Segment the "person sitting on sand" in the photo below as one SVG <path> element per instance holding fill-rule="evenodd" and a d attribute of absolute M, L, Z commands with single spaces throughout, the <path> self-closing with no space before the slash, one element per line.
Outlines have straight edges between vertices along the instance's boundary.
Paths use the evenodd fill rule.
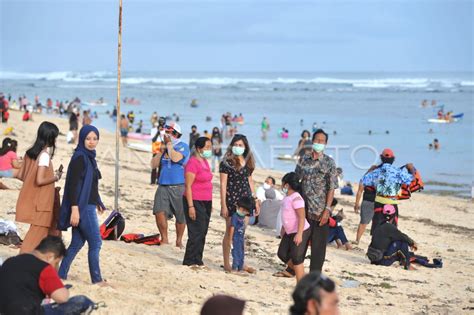
<path fill-rule="evenodd" d="M 244 269 L 245 247 L 245 235 L 246 223 L 245 216 L 249 217 L 252 216 L 255 205 L 254 200 L 250 197 L 242 197 L 237 203 L 237 209 L 234 213 L 231 218 L 231 223 L 230 234 L 232 241 L 232 271 L 237 272 L 248 271 L 248 269 Z"/>
<path fill-rule="evenodd" d="M 337 245 L 337 248 L 343 247 L 347 250 L 351 250 L 352 248 L 346 236 L 341 222 L 345 217 L 342 209 L 335 214 L 330 217 L 329 222 L 329 233 L 327 242 L 330 243 L 335 241 Z M 334 213 L 335 207 L 338 203 L 337 199 L 334 197 L 331 207 Z"/>
<path fill-rule="evenodd" d="M 17 149 L 17 141 L 7 137 L 3 141 L 0 150 L 0 178 L 16 178 L 21 167 L 22 163 L 21 159 L 18 158 L 16 153 Z"/>
<path fill-rule="evenodd" d="M 30 121 L 32 120 L 32 116 L 30 114 L 29 110 L 26 110 L 22 117 L 22 120 L 25 121 Z"/>
<path fill-rule="evenodd" d="M 398 260 L 405 269 L 410 269 L 410 262 L 411 254 L 409 251 L 409 247 L 415 251 L 418 249 L 418 244 L 408 236 L 400 231 L 395 224 L 395 218 L 396 210 L 393 205 L 385 205 L 383 211 L 384 221 L 375 228 L 372 237 L 367 254 L 372 264 L 379 265 L 389 266 Z"/>
<path fill-rule="evenodd" d="M 18 255 L 7 259 L 0 268 L 0 314 L 82 314 L 87 311 L 94 309 L 94 303 L 88 298 L 84 296 L 79 296 L 69 297 L 69 291 L 64 285 L 58 275 L 56 269 L 59 263 L 64 256 L 66 251 L 65 246 L 60 237 L 52 236 L 48 236 L 41 241 L 34 251 L 30 253 Z M 41 302 L 47 297 L 52 299 L 57 303 L 45 304 Z"/>
<path fill-rule="evenodd" d="M 324 275 L 317 271 L 314 271 L 304 277 L 296 286 L 292 295 L 294 303 L 290 308 L 290 315 L 335 315 L 339 314 L 339 299 L 335 289 L 335 283 Z"/>
<path fill-rule="evenodd" d="M 284 196 L 282 194 L 279 190 L 275 189 L 276 182 L 274 177 L 270 176 L 268 176 L 262 186 L 259 187 L 256 192 L 256 197 L 257 195 L 258 200 L 262 202 L 266 200 L 266 199 L 265 195 L 267 190 L 271 189 L 274 190 L 275 194 L 275 199 L 278 200 L 283 200 Z"/>
<path fill-rule="evenodd" d="M 160 168 L 159 181 L 159 185 L 156 191 L 154 200 L 153 213 L 155 215 L 156 223 L 162 238 L 161 244 L 169 244 L 168 233 L 168 225 L 167 220 L 174 215 L 176 220 L 176 247 L 182 247 L 182 239 L 186 226 L 186 221 L 183 206 L 183 196 L 185 192 L 185 166 L 189 158 L 190 152 L 188 145 L 180 140 L 182 134 L 180 126 L 176 122 L 172 122 L 165 126 L 165 133 L 163 137 L 164 146 L 163 144 L 157 154 L 152 158 L 151 165 L 152 169 L 156 168 Z"/>
<path fill-rule="evenodd" d="M 282 180 L 282 186 L 287 196 L 282 200 L 281 220 L 283 224 L 281 231 L 281 240 L 278 251 L 278 257 L 286 264 L 295 271 L 297 283 L 304 277 L 304 262 L 311 232 L 309 223 L 306 219 L 305 210 L 305 202 L 300 194 L 301 190 L 301 180 L 295 172 L 286 173 Z"/>
<path fill-rule="evenodd" d="M 363 186 L 370 186 L 375 187 L 376 193 L 374 208 L 374 214 L 372 220 L 371 235 L 375 228 L 384 218 L 382 212 L 383 206 L 389 204 L 394 205 L 396 210 L 395 219 L 395 225 L 398 221 L 398 202 L 397 195 L 399 194 L 402 184 L 409 185 L 413 179 L 413 175 L 416 171 L 412 163 L 407 164 L 406 167 L 401 169 L 397 167 L 393 166 L 395 156 L 392 150 L 387 148 L 383 150 L 382 154 L 380 156 L 382 164 L 373 171 L 366 174 L 362 179 Z"/>

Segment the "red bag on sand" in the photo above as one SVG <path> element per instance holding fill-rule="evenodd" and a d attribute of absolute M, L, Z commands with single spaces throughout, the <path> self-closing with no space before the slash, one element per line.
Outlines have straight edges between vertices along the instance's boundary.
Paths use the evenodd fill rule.
<path fill-rule="evenodd" d="M 138 239 L 142 238 L 145 236 L 142 234 L 131 233 L 129 234 L 125 234 L 121 236 L 120 240 L 125 241 L 123 242 L 129 243 L 133 242 Z"/>
<path fill-rule="evenodd" d="M 146 236 L 135 240 L 134 242 L 139 244 L 152 245 L 160 245 L 161 241 L 160 236 L 160 234 L 153 234 L 155 235 Z"/>
<path fill-rule="evenodd" d="M 161 241 L 160 236 L 159 234 L 155 234 L 147 236 L 144 236 L 143 234 L 129 233 L 131 234 L 126 234 L 121 237 L 120 239 L 125 242 L 127 243 L 131 243 L 131 242 L 139 244 L 152 245 L 160 245 Z"/>

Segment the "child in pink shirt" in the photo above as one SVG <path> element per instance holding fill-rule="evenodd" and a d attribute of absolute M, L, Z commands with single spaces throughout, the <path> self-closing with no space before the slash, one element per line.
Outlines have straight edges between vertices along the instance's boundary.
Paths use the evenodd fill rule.
<path fill-rule="evenodd" d="M 304 261 L 306 254 L 309 239 L 311 235 L 310 226 L 305 217 L 305 204 L 303 199 L 299 192 L 301 188 L 301 184 L 300 180 L 295 172 L 290 172 L 285 175 L 282 180 L 282 187 L 286 195 L 282 202 L 281 214 L 282 224 L 282 229 L 281 233 L 282 237 L 278 251 L 278 257 L 292 269 L 295 271 L 297 283 L 304 275 Z"/>
<path fill-rule="evenodd" d="M 18 171 L 21 166 L 21 163 L 18 158 L 16 153 L 17 147 L 17 141 L 8 137 L 3 140 L 2 145 L 0 149 L 0 177 L 9 178 L 16 177 Z"/>

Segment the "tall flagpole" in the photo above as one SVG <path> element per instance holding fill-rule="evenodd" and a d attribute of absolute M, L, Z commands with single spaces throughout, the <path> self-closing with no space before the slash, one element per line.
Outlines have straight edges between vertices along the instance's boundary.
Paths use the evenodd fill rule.
<path fill-rule="evenodd" d="M 121 61 L 122 39 L 122 0 L 119 0 L 119 18 L 118 46 L 118 56 L 117 79 L 117 96 L 116 105 L 117 109 L 116 126 L 116 150 L 115 173 L 115 191 L 114 210 L 119 211 L 118 198 L 119 200 L 119 167 L 120 135 L 120 121 L 121 113 L 120 108 L 121 98 L 120 94 L 121 88 Z"/>

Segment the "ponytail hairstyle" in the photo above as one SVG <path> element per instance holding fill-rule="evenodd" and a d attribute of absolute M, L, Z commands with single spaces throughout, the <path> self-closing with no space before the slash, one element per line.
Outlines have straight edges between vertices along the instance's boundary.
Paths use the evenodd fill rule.
<path fill-rule="evenodd" d="M 36 160 L 41 152 L 43 151 L 45 147 L 51 147 L 52 151 L 50 153 L 52 159 L 54 155 L 56 147 L 56 140 L 59 134 L 59 130 L 56 125 L 47 121 L 43 121 L 40 125 L 37 132 L 37 137 L 32 147 L 26 151 L 26 155 L 33 160 Z"/>
<path fill-rule="evenodd" d="M 204 137 L 200 137 L 195 141 L 193 150 L 194 152 L 192 153 L 196 156 L 197 155 L 199 155 L 198 150 L 198 149 L 202 149 L 205 147 L 206 143 L 212 141 L 208 138 L 203 136 Z"/>
<path fill-rule="evenodd" d="M 299 193 L 303 192 L 302 191 L 302 187 L 301 180 L 298 175 L 294 172 L 290 172 L 286 174 L 285 174 L 283 178 L 282 179 L 282 186 L 285 186 L 283 185 L 288 184 L 291 188 L 293 190 Z"/>

